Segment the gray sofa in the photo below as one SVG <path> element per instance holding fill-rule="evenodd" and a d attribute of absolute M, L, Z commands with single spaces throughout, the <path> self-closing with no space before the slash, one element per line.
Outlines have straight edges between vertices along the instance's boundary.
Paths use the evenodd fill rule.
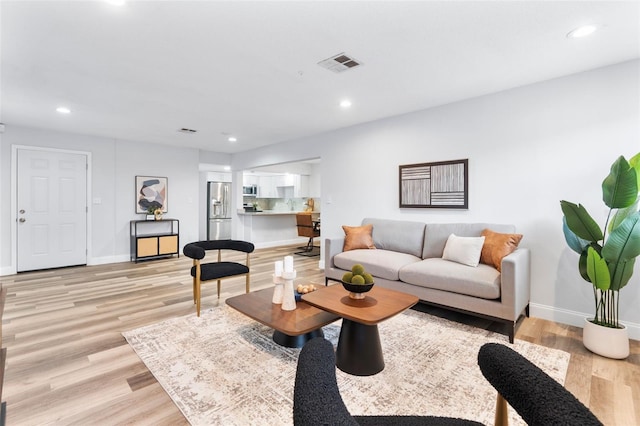
<path fill-rule="evenodd" d="M 325 240 L 325 280 L 340 281 L 342 275 L 356 263 L 362 264 L 367 272 L 373 274 L 376 285 L 415 295 L 423 302 L 436 305 L 509 324 L 508 339 L 513 342 L 517 320 L 523 314 L 528 316 L 530 289 L 530 253 L 528 249 L 520 247 L 502 259 L 500 272 L 492 266 L 480 263 L 477 268 L 442 259 L 444 248 L 450 234 L 465 237 L 478 237 L 485 228 L 501 233 L 515 233 L 515 227 L 511 225 L 480 223 L 427 223 L 407 221 L 367 218 L 362 221 L 362 225 L 373 224 L 372 236 L 376 249 L 359 249 L 343 252 L 344 237 Z"/>

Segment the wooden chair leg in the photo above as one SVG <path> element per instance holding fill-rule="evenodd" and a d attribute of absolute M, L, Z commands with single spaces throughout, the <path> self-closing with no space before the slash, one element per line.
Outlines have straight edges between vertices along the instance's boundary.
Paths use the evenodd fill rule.
<path fill-rule="evenodd" d="M 249 293 L 250 291 L 250 277 L 247 273 L 246 278 L 246 293 Z"/>
<path fill-rule="evenodd" d="M 221 280 L 217 280 L 217 293 L 218 299 L 220 298 L 221 284 Z"/>
<path fill-rule="evenodd" d="M 196 306 L 197 314 L 198 318 L 200 316 L 201 304 L 201 283 L 199 280 L 196 284 Z"/>
<path fill-rule="evenodd" d="M 193 301 L 195 305 L 196 303 L 196 279 L 194 276 L 193 281 Z"/>
<path fill-rule="evenodd" d="M 507 403 L 505 399 L 498 393 L 496 401 L 496 407 L 494 425 L 497 426 L 508 426 L 508 412 Z"/>

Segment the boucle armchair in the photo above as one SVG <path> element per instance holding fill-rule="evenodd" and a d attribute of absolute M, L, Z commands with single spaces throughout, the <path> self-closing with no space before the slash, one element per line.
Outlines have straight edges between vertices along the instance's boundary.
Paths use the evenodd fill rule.
<path fill-rule="evenodd" d="M 496 424 L 506 424 L 507 415 L 506 402 L 508 402 L 529 425 L 564 425 L 589 426 L 602 424 L 586 407 L 561 385 L 529 361 L 507 346 L 493 343 L 482 345 L 478 355 L 478 364 L 484 376 L 499 393 L 497 407 Z M 352 416 L 343 402 L 337 385 L 334 348 L 330 342 L 323 338 L 314 338 L 304 346 L 299 356 L 295 380 L 293 414 L 294 425 L 300 426 L 315 425 L 475 425 L 481 424 L 471 420 L 426 416 Z M 428 401 L 428 394 L 425 390 L 425 400 Z"/>

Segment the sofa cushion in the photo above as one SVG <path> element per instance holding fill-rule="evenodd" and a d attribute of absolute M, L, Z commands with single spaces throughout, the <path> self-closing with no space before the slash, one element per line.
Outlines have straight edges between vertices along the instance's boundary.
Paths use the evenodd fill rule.
<path fill-rule="evenodd" d="M 373 225 L 373 230 L 372 235 L 376 248 L 381 249 L 410 254 L 418 257 L 422 256 L 424 240 L 425 223 L 399 220 L 365 218 L 362 222 L 363 225 L 369 224 Z"/>
<path fill-rule="evenodd" d="M 477 237 L 461 237 L 451 234 L 447 241 L 444 249 L 442 258 L 446 260 L 452 261 L 472 267 L 476 267 L 479 263 L 481 254 L 485 240 L 485 236 Z"/>
<path fill-rule="evenodd" d="M 418 286 L 452 292 L 491 300 L 500 298 L 500 273 L 493 267 L 481 264 L 474 268 L 439 258 L 431 258 L 405 265 L 399 272 L 399 277 L 401 281 Z"/>
<path fill-rule="evenodd" d="M 372 237 L 372 225 L 366 225 L 364 226 L 355 227 L 347 226 L 342 226 L 345 233 L 344 245 L 343 246 L 343 251 L 348 251 L 356 249 L 376 249 Z"/>
<path fill-rule="evenodd" d="M 375 277 L 396 281 L 399 279 L 399 273 L 400 269 L 410 264 L 422 261 L 419 257 L 404 253 L 380 249 L 374 250 L 362 249 L 358 249 L 340 253 L 334 256 L 333 262 L 338 268 L 350 271 L 353 265 L 357 263 L 362 265 L 366 271 Z"/>
<path fill-rule="evenodd" d="M 484 229 L 482 234 L 485 238 L 485 242 L 482 251 L 480 261 L 485 264 L 495 267 L 499 271 L 501 271 L 501 262 L 503 258 L 517 249 L 519 243 L 524 236 L 521 234 L 507 234 L 495 232 L 489 229 Z"/>
<path fill-rule="evenodd" d="M 422 258 L 441 258 L 443 254 L 444 248 L 449 235 L 453 233 L 458 236 L 467 237 L 479 237 L 484 229 L 490 229 L 496 232 L 509 233 L 515 232 L 515 227 L 512 225 L 477 223 L 453 223 L 431 224 L 426 225 Z"/>

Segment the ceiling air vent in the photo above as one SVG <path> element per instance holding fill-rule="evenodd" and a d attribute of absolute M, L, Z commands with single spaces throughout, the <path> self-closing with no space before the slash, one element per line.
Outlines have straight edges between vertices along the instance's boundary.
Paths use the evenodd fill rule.
<path fill-rule="evenodd" d="M 325 68 L 337 73 L 345 71 L 361 65 L 363 64 L 343 53 L 339 54 L 319 62 L 318 63 L 321 67 Z"/>
<path fill-rule="evenodd" d="M 190 134 L 198 132 L 197 131 L 197 130 L 186 128 L 182 128 L 178 130 L 178 132 Z"/>

